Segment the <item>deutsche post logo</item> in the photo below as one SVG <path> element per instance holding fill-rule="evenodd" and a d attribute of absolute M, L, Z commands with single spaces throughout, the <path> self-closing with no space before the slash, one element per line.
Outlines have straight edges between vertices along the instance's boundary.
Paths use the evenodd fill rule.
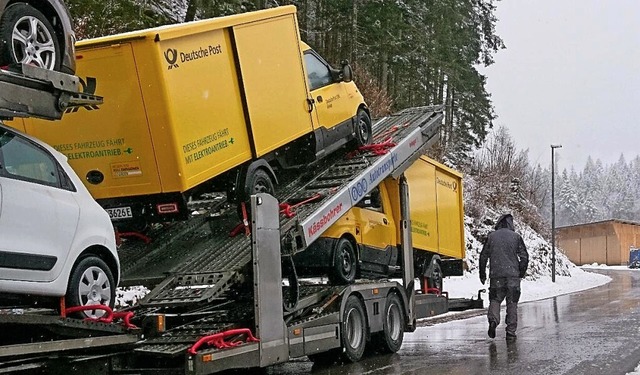
<path fill-rule="evenodd" d="M 178 53 L 176 49 L 174 49 L 168 48 L 164 53 L 165 60 L 166 60 L 169 65 L 168 66 L 168 70 L 170 70 L 174 68 L 178 68 L 180 66 L 176 63 L 178 58 Z"/>

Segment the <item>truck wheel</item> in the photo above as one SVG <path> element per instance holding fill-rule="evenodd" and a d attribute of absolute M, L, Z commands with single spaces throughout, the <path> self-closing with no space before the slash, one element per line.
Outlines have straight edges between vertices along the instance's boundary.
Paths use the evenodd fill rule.
<path fill-rule="evenodd" d="M 60 70 L 62 58 L 62 52 L 54 30 L 51 24 L 41 12 L 26 3 L 15 3 L 6 9 L 0 21 L 0 36 L 3 42 L 0 46 L 0 65 L 6 65 L 12 63 L 25 63 L 51 70 Z"/>
<path fill-rule="evenodd" d="M 332 268 L 329 273 L 329 279 L 332 284 L 340 285 L 353 283 L 355 280 L 357 264 L 357 259 L 353 245 L 346 237 L 339 240 L 334 252 L 334 260 Z"/>
<path fill-rule="evenodd" d="M 103 260 L 96 256 L 88 256 L 79 259 L 72 271 L 67 289 L 66 302 L 66 306 L 106 305 L 113 308 L 115 301 L 115 291 L 116 287 L 112 273 L 108 266 Z M 95 318 L 100 317 L 105 314 L 103 310 L 88 310 L 77 314 L 82 318 L 88 317 Z"/>
<path fill-rule="evenodd" d="M 404 332 L 404 317 L 403 306 L 401 301 L 397 294 L 393 293 L 388 295 L 386 300 L 383 321 L 383 332 L 376 333 L 377 348 L 385 353 L 394 353 L 398 351 L 402 345 Z"/>
<path fill-rule="evenodd" d="M 372 127 L 371 120 L 367 112 L 362 109 L 360 109 L 357 114 L 356 121 L 357 121 L 355 135 L 356 143 L 358 147 L 370 144 L 373 138 L 372 133 Z"/>
<path fill-rule="evenodd" d="M 366 337 L 367 335 L 365 311 L 361 301 L 356 296 L 352 295 L 348 297 L 343 314 L 341 341 L 343 350 L 342 355 L 342 359 L 347 362 L 358 362 L 362 357 L 366 347 Z"/>

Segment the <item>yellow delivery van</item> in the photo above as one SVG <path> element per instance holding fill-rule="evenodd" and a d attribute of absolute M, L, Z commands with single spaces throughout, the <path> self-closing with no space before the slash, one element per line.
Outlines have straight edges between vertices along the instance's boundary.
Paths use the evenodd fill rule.
<path fill-rule="evenodd" d="M 295 6 L 284 6 L 265 10 L 132 32 L 77 42 L 77 76 L 96 78 L 84 82 L 86 90 L 104 97 L 104 105 L 89 105 L 66 113 L 60 122 L 47 122 L 30 119 L 15 121 L 12 125 L 45 141 L 67 156 L 76 173 L 82 177 L 93 196 L 110 214 L 114 222 L 141 219 L 145 222 L 187 218 L 187 201 L 202 192 L 226 191 L 233 202 L 245 200 L 253 192 L 272 191 L 277 179 L 275 170 L 307 164 L 349 143 L 364 145 L 371 141 L 371 119 L 363 97 L 354 83 L 350 66 L 345 61 L 340 69 L 334 69 L 320 56 L 300 40 Z"/>
<path fill-rule="evenodd" d="M 295 261 L 300 273 L 307 276 L 328 274 L 332 283 L 351 283 L 358 277 L 392 277 L 400 267 L 401 253 L 400 242 L 400 217 L 399 180 L 388 177 L 355 207 L 351 209 L 305 250 L 295 255 Z M 462 275 L 465 255 L 463 198 L 462 193 L 462 174 L 427 157 L 422 155 L 405 172 L 409 190 L 409 207 L 414 258 L 415 275 L 424 279 L 431 287 L 442 291 L 442 276 Z"/>

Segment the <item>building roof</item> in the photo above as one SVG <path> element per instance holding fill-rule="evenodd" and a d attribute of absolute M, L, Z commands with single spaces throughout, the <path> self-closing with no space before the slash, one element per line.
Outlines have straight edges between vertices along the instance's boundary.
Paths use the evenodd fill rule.
<path fill-rule="evenodd" d="M 636 225 L 640 226 L 640 222 L 636 222 L 627 220 L 619 219 L 607 219 L 609 220 L 605 220 L 594 222 L 577 224 L 559 227 L 556 227 L 556 229 L 562 229 L 579 227 L 584 226 L 594 225 L 608 223 L 618 223 L 632 225 Z"/>

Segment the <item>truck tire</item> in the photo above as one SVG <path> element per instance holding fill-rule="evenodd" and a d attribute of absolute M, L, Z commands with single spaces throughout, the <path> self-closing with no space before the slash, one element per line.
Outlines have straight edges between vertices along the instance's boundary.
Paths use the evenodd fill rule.
<path fill-rule="evenodd" d="M 376 348 L 383 353 L 394 353 L 399 350 L 403 342 L 403 337 L 405 328 L 404 311 L 402 303 L 397 294 L 391 292 L 386 299 L 383 320 L 383 331 L 376 333 L 374 341 L 377 343 Z"/>
<path fill-rule="evenodd" d="M 331 284 L 338 285 L 351 284 L 355 281 L 357 266 L 357 260 L 355 250 L 353 244 L 346 238 L 341 238 L 338 242 L 334 250 L 333 257 L 333 264 L 329 274 L 329 280 Z"/>
<path fill-rule="evenodd" d="M 0 36 L 2 40 L 0 47 L 0 66 L 16 63 L 25 63 L 51 70 L 60 71 L 63 55 L 56 33 L 48 19 L 38 10 L 26 3 L 16 3 L 6 8 L 0 20 Z"/>
<path fill-rule="evenodd" d="M 372 141 L 373 136 L 372 133 L 372 127 L 371 120 L 369 116 L 365 110 L 359 109 L 357 113 L 356 119 L 355 140 L 358 147 L 370 144 Z"/>
<path fill-rule="evenodd" d="M 75 306 L 98 305 L 106 305 L 112 308 L 114 307 L 116 286 L 112 272 L 105 262 L 97 256 L 90 255 L 79 259 L 72 270 L 67 289 L 65 304 L 69 307 Z M 85 318 L 87 317 L 94 318 L 100 317 L 105 314 L 103 310 L 89 310 L 77 314 L 78 317 Z"/>
<path fill-rule="evenodd" d="M 341 357 L 346 362 L 358 362 L 362 357 L 366 348 L 367 328 L 366 317 L 363 304 L 358 297 L 351 295 L 348 298 L 343 311 L 343 320 L 341 324 L 341 342 L 343 351 Z"/>

